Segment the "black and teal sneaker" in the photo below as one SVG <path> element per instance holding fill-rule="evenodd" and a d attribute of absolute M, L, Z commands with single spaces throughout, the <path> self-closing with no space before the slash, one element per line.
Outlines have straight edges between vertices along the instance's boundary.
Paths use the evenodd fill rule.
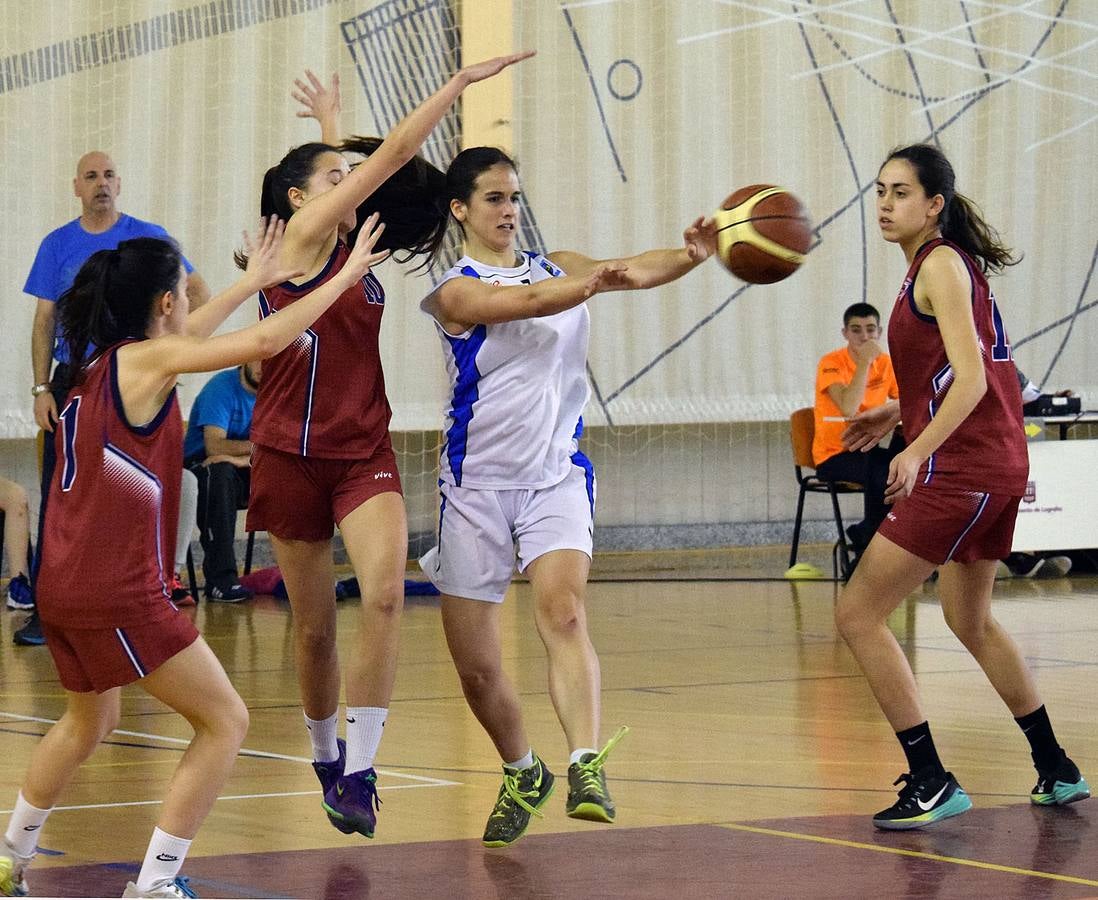
<path fill-rule="evenodd" d="M 1038 780 L 1030 795 L 1031 802 L 1035 805 L 1047 806 L 1052 805 L 1064 805 L 1089 798 L 1091 794 L 1089 786 L 1072 760 L 1064 754 L 1057 769 L 1050 772 L 1043 772 L 1038 769 Z"/>
<path fill-rule="evenodd" d="M 572 818 L 609 823 L 614 821 L 616 810 L 608 791 L 604 769 L 605 761 L 610 751 L 630 730 L 623 725 L 618 731 L 597 754 L 586 753 L 577 763 L 570 765 L 568 772 L 569 792 L 566 804 L 566 814 Z"/>
<path fill-rule="evenodd" d="M 552 794 L 555 777 L 535 754 L 533 766 L 517 771 L 503 767 L 504 777 L 494 808 L 488 819 L 482 840 L 486 847 L 505 847 L 518 840 L 526 831 L 532 815 L 542 816 L 540 809 Z"/>
<path fill-rule="evenodd" d="M 903 830 L 924 827 L 950 817 L 959 815 L 971 809 L 972 802 L 951 773 L 938 771 L 931 767 L 927 767 L 914 774 L 903 773 L 893 784 L 905 783 L 899 794 L 897 803 L 873 816 L 873 824 L 878 828 L 888 830 Z"/>

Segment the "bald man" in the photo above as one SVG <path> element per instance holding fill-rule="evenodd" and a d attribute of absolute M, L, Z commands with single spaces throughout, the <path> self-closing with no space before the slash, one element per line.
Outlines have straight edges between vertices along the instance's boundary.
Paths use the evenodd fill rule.
<path fill-rule="evenodd" d="M 48 234 L 41 243 L 23 290 L 37 301 L 32 332 L 31 351 L 33 380 L 31 389 L 36 423 L 46 432 L 53 431 L 65 398 L 63 393 L 53 387 L 70 363 L 68 350 L 57 334 L 56 301 L 69 288 L 85 261 L 97 251 L 115 248 L 121 242 L 132 238 L 149 237 L 171 240 L 164 227 L 140 220 L 118 211 L 116 203 L 122 185 L 115 164 L 106 152 L 91 151 L 80 158 L 73 182 L 74 193 L 81 203 L 81 216 Z M 45 514 L 45 504 L 56 458 L 51 434 L 44 443 L 42 497 L 39 519 L 39 548 Z M 188 274 L 187 293 L 192 310 L 209 299 L 209 287 L 189 262 L 183 259 Z M 51 377 L 50 370 L 53 359 L 57 362 Z"/>

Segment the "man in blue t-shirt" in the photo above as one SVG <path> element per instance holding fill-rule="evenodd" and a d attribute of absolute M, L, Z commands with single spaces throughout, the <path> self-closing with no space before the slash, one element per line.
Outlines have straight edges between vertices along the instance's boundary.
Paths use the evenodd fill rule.
<path fill-rule="evenodd" d="M 204 555 L 203 564 L 207 598 L 217 601 L 234 602 L 248 598 L 251 594 L 239 584 L 234 546 L 237 510 L 247 506 L 250 484 L 250 456 L 252 448 L 249 435 L 261 371 L 259 361 L 215 374 L 197 395 L 191 410 L 184 445 L 184 465 L 196 475 L 199 484 L 198 523 Z"/>
<path fill-rule="evenodd" d="M 106 153 L 94 150 L 80 158 L 73 184 L 75 196 L 81 201 L 81 216 L 48 234 L 41 242 L 24 288 L 37 302 L 31 340 L 34 410 L 35 421 L 46 433 L 52 433 L 65 399 L 66 385 L 71 375 L 67 350 L 57 333 L 56 302 L 71 285 L 77 273 L 90 256 L 99 250 L 113 249 L 124 240 L 139 237 L 171 238 L 161 226 L 128 216 L 117 209 L 116 201 L 120 191 L 120 179 L 114 163 Z M 52 436 L 48 435 L 43 448 L 42 485 L 37 546 L 41 548 L 49 486 L 55 467 L 55 455 Z M 184 259 L 187 274 L 187 293 L 191 310 L 201 306 L 210 296 L 209 288 L 190 262 Z M 17 643 L 42 643 L 36 617 L 31 617 L 29 633 L 15 635 Z M 32 578 L 37 575 L 38 559 L 32 565 Z"/>

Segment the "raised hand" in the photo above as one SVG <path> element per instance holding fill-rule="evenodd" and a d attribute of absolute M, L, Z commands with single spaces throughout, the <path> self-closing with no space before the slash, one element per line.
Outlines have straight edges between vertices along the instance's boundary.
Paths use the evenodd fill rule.
<path fill-rule="evenodd" d="M 374 252 L 374 247 L 385 229 L 385 224 L 380 222 L 379 213 L 375 212 L 365 221 L 360 230 L 350 255 L 341 270 L 340 275 L 346 274 L 352 282 L 365 276 L 371 267 L 382 262 L 390 256 L 390 250 Z"/>
<path fill-rule="evenodd" d="M 505 68 L 536 55 L 536 49 L 515 54 L 497 57 L 462 68 L 458 74 L 468 85 L 484 80 L 497 74 Z"/>
<path fill-rule="evenodd" d="M 341 111 L 340 83 L 338 73 L 333 73 L 329 85 L 325 86 L 311 70 L 306 70 L 305 77 L 308 83 L 299 79 L 294 79 L 294 87 L 290 95 L 304 107 L 295 114 L 299 117 L 309 117 L 317 119 L 322 126 L 338 117 Z"/>
<path fill-rule="evenodd" d="M 855 361 L 869 365 L 879 356 L 884 352 L 880 343 L 872 339 L 864 342 L 855 349 L 853 354 Z"/>
<path fill-rule="evenodd" d="M 259 228 L 255 236 L 243 233 L 244 251 L 248 259 L 246 274 L 255 284 L 258 290 L 286 281 L 304 274 L 304 269 L 283 265 L 280 260 L 280 252 L 285 225 L 275 214 L 268 219 L 261 219 Z"/>
<path fill-rule="evenodd" d="M 687 253 L 692 262 L 700 263 L 716 253 L 717 241 L 717 228 L 715 220 L 711 217 L 698 217 L 684 232 L 684 240 Z"/>

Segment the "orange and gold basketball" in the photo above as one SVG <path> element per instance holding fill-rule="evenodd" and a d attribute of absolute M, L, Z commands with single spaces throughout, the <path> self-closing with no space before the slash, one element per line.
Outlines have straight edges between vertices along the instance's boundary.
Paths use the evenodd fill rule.
<path fill-rule="evenodd" d="M 760 184 L 741 188 L 728 197 L 714 216 L 718 230 L 718 257 L 729 271 L 743 281 L 755 284 L 770 284 L 786 278 L 799 268 L 813 242 L 813 228 L 805 207 L 797 197 L 783 188 L 771 185 Z"/>

